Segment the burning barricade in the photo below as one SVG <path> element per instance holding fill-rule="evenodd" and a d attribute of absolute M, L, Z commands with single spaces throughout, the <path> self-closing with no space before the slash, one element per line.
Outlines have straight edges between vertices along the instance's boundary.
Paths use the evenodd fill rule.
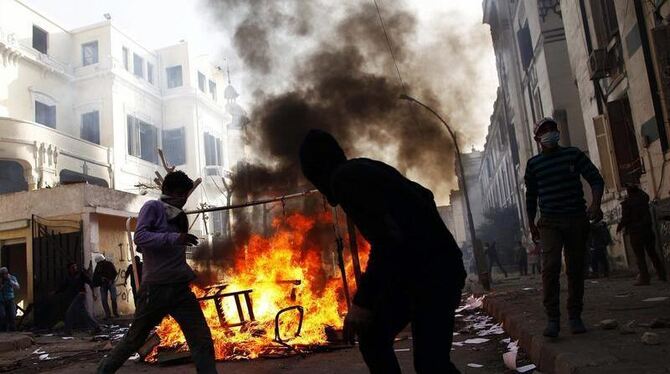
<path fill-rule="evenodd" d="M 341 329 L 347 306 L 341 277 L 330 276 L 326 270 L 333 261 L 336 241 L 332 240 L 331 248 L 323 248 L 317 241 L 309 238 L 315 229 L 332 226 L 332 216 L 328 211 L 310 217 L 297 213 L 275 219 L 272 224 L 274 232 L 268 236 L 252 234 L 242 248 L 237 248 L 232 266 L 217 269 L 216 274 L 219 282 L 205 287 L 193 287 L 211 331 L 217 360 L 252 359 L 262 357 L 274 357 L 314 351 L 328 346 L 334 331 Z M 149 362 L 165 362 L 188 357 L 187 347 L 184 336 L 176 321 L 167 316 L 149 339 L 141 351 Z M 368 244 L 359 238 L 361 261 L 365 267 L 369 250 Z M 345 262 L 352 279 L 347 280 L 351 288 L 355 285 L 352 268 L 352 262 L 348 256 Z"/>

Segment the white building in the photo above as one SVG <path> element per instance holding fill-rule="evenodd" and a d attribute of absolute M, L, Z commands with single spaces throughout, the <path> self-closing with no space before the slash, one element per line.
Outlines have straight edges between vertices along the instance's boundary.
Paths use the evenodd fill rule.
<path fill-rule="evenodd" d="M 234 101 L 238 96 L 224 70 L 208 61 L 206 56 L 195 56 L 186 42 L 159 49 L 146 48 L 120 29 L 110 20 L 68 31 L 19 0 L 0 0 L 0 194 L 35 190 L 84 181 L 88 183 L 136 194 L 154 184 L 155 170 L 164 173 L 156 148 L 163 148 L 168 162 L 194 177 L 203 177 L 203 183 L 189 203 L 190 208 L 206 205 L 224 205 L 226 192 L 222 179 L 242 156 L 241 134 L 246 114 Z M 26 217 L 13 217 L 10 223 L 0 214 L 0 247 L 31 242 L 31 230 L 15 223 L 30 220 L 32 213 L 20 209 Z M 99 241 L 93 226 L 83 226 L 83 258 L 87 264 L 92 252 L 110 254 L 119 250 Z M 225 216 L 220 214 L 209 214 L 207 220 L 199 219 L 191 230 L 202 235 L 226 232 Z M 79 219 L 86 224 L 103 220 L 100 212 L 82 211 Z M 138 210 L 134 207 L 116 207 L 113 216 L 132 216 Z M 31 274 L 31 250 L 24 250 L 26 273 Z M 12 205 L 0 206 L 0 213 L 12 210 Z M 149 190 L 149 196 L 157 196 L 157 191 Z M 117 268 L 124 268 L 128 264 L 117 263 Z M 72 220 L 71 211 L 62 211 Z M 4 199 L 5 204 L 16 200 Z"/>

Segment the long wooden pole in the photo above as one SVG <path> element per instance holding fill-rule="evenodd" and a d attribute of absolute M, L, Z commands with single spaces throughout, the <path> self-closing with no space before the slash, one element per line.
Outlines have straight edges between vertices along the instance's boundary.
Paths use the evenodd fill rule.
<path fill-rule="evenodd" d="M 133 274 L 135 281 L 136 289 L 139 290 L 141 281 L 138 274 L 138 264 L 136 263 L 135 256 L 134 244 L 133 242 L 131 224 L 133 217 L 128 217 L 126 221 L 126 225 L 127 237 L 130 251 L 131 255 L 131 259 L 133 267 Z"/>
<path fill-rule="evenodd" d="M 357 287 L 360 285 L 361 274 L 362 275 L 360 262 L 357 242 L 356 229 L 355 225 L 351 217 L 347 215 L 347 224 L 350 250 L 352 258 L 353 269 Z"/>

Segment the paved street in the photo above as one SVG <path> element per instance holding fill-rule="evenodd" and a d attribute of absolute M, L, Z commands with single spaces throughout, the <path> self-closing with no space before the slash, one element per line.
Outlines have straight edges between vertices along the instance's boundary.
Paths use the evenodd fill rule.
<path fill-rule="evenodd" d="M 524 348 L 543 372 L 556 373 L 604 374 L 617 373 L 667 373 L 670 368 L 670 334 L 668 317 L 670 313 L 670 285 L 654 280 L 650 286 L 635 287 L 633 276 L 626 274 L 616 274 L 611 278 L 586 280 L 585 295 L 584 320 L 589 330 L 585 335 L 570 335 L 567 326 L 567 318 L 563 315 L 561 336 L 556 339 L 548 339 L 541 336 L 545 321 L 541 298 L 541 282 L 539 277 L 513 277 L 497 282 L 485 301 L 485 310 L 503 321 L 507 333 L 520 340 L 520 346 Z M 562 278 L 561 303 L 563 313 L 567 295 L 567 283 Z M 644 338 L 645 333 L 658 341 L 651 345 L 642 341 L 653 342 Z M 604 320 L 616 320 L 607 326 L 601 325 Z"/>
<path fill-rule="evenodd" d="M 58 336 L 35 337 L 35 344 L 18 352 L 10 352 L 0 355 L 0 371 L 11 370 L 18 373 L 27 373 L 47 371 L 66 374 L 92 372 L 101 356 L 111 347 L 108 341 L 92 342 L 90 337 L 80 336 L 72 340 L 64 340 Z M 282 359 L 263 359 L 250 361 L 228 362 L 219 363 L 219 369 L 221 373 L 231 372 L 243 374 L 280 373 L 306 374 L 311 373 L 368 373 L 357 348 L 345 348 L 326 353 L 309 354 L 304 357 L 295 356 Z M 502 360 L 502 354 L 507 351 L 505 343 L 500 342 L 507 338 L 506 334 L 493 334 L 485 336 L 489 341 L 479 344 L 467 344 L 462 342 L 472 338 L 478 338 L 477 332 L 492 328 L 498 323 L 492 320 L 475 327 L 475 320 L 481 321 L 486 318 L 480 307 L 479 309 L 461 311 L 456 328 L 457 334 L 454 338 L 455 343 L 452 353 L 452 358 L 463 373 L 498 373 L 513 372 L 506 369 Z M 127 362 L 119 373 L 145 372 L 150 373 L 174 373 L 195 372 L 191 364 L 163 366 L 132 362 Z M 396 344 L 397 355 L 404 373 L 414 373 L 412 366 L 411 337 L 408 329 L 400 335 Z M 519 351 L 519 366 L 529 363 L 524 353 Z M 49 359 L 40 360 L 39 355 L 49 353 Z M 482 365 L 480 367 L 469 367 L 468 364 Z M 439 315 L 436 315 L 436 323 L 439 323 Z"/>

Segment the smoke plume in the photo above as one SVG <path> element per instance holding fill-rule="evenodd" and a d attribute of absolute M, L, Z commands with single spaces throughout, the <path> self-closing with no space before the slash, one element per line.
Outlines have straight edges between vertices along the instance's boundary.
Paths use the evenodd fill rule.
<path fill-rule="evenodd" d="M 305 184 L 300 175 L 297 154 L 301 140 L 310 128 L 319 128 L 334 134 L 349 157 L 371 157 L 387 162 L 435 192 L 439 202 L 445 203 L 450 189 L 456 186 L 453 144 L 442 124 L 426 111 L 397 99 L 401 93 L 409 93 L 444 114 L 455 130 L 462 148 L 467 148 L 483 135 L 485 124 L 475 122 L 483 96 L 478 85 L 485 78 L 476 73 L 481 66 L 481 55 L 490 46 L 487 42 L 488 35 L 473 25 L 458 25 L 458 15 L 451 14 L 441 20 L 433 20 L 429 36 L 419 26 L 417 16 L 401 1 L 384 1 L 380 11 L 404 82 L 398 77 L 374 3 L 370 1 L 349 2 L 234 0 L 205 0 L 204 5 L 220 28 L 233 28 L 235 51 L 249 77 L 245 84 L 254 91 L 248 135 L 254 154 L 254 165 L 238 165 L 235 177 L 241 196 L 271 191 L 292 192 L 300 184 Z"/>

